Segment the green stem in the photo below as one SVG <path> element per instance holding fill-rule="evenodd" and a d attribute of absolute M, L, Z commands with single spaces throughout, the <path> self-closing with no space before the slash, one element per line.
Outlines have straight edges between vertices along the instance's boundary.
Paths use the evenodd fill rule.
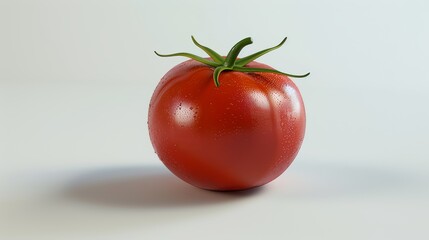
<path fill-rule="evenodd" d="M 307 73 L 302 75 L 298 75 L 281 72 L 277 70 L 272 69 L 258 68 L 251 68 L 235 66 L 231 69 L 234 71 L 245 72 L 261 72 L 274 73 L 284 75 L 291 77 L 298 78 L 303 78 L 308 76 L 309 74 L 310 76 L 310 72 Z"/>
<path fill-rule="evenodd" d="M 180 53 L 168 54 L 160 54 L 155 51 L 154 51 L 156 55 L 160 56 L 161 57 L 167 57 L 180 56 L 187 57 L 202 63 L 210 66 L 215 67 L 219 66 L 220 65 L 214 62 L 201 57 L 197 56 L 193 54 L 181 52 Z"/>
<path fill-rule="evenodd" d="M 285 37 L 280 44 L 277 45 L 271 48 L 266 49 L 253 54 L 246 57 L 240 59 L 236 61 L 235 65 L 238 66 L 242 67 L 256 59 L 274 50 L 279 48 L 284 44 L 287 39 L 287 37 Z"/>
<path fill-rule="evenodd" d="M 262 68 L 252 68 L 246 67 L 247 64 L 262 56 L 267 53 L 279 48 L 284 44 L 287 38 L 285 38 L 277 45 L 273 47 L 269 48 L 263 50 L 237 60 L 238 55 L 244 47 L 253 43 L 250 37 L 243 39 L 234 45 L 231 49 L 227 55 L 225 59 L 219 54 L 213 50 L 207 47 L 202 45 L 192 36 L 191 37 L 194 44 L 208 54 L 212 60 L 205 58 L 200 57 L 190 53 L 182 52 L 170 54 L 160 54 L 155 51 L 155 54 L 161 57 L 166 57 L 181 56 L 190 58 L 201 63 L 209 66 L 214 68 L 213 74 L 213 78 L 215 86 L 218 87 L 220 86 L 219 79 L 220 74 L 225 70 L 229 71 L 248 72 L 263 72 L 279 74 L 297 78 L 302 78 L 307 76 L 311 73 L 300 75 L 291 74 L 278 71 L 278 70 Z"/>
<path fill-rule="evenodd" d="M 214 72 L 213 76 L 214 82 L 216 87 L 219 87 L 220 85 L 219 80 L 219 76 L 222 71 L 226 70 L 230 70 L 232 69 L 224 66 L 220 66 L 218 67 L 214 70 Z"/>
<path fill-rule="evenodd" d="M 215 62 L 219 64 L 223 64 L 224 60 L 224 58 L 216 52 L 213 50 L 207 47 L 202 45 L 196 41 L 196 40 L 192 35 L 191 38 L 194 44 L 201 49 L 207 53 Z"/>
<path fill-rule="evenodd" d="M 248 37 L 244 39 L 235 44 L 231 49 L 228 54 L 225 60 L 224 65 L 224 66 L 229 67 L 233 67 L 236 60 L 241 50 L 246 46 L 253 43 L 250 37 Z"/>

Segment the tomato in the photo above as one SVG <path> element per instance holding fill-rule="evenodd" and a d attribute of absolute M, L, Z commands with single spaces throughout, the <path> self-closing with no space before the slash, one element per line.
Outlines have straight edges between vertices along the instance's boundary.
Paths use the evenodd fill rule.
<path fill-rule="evenodd" d="M 211 57 L 203 60 L 210 61 L 217 58 L 219 66 L 210 66 L 199 58 L 188 60 L 172 68 L 161 80 L 154 92 L 150 102 L 148 121 L 150 138 L 154 148 L 160 159 L 171 172 L 186 182 L 202 189 L 226 191 L 247 189 L 263 185 L 275 179 L 285 171 L 297 155 L 304 138 L 306 117 L 302 97 L 297 87 L 286 74 L 279 72 L 264 64 L 256 62 L 249 58 L 244 66 L 237 68 L 259 69 L 267 72 L 251 71 L 237 71 L 228 66 L 219 73 L 214 85 L 213 80 L 217 68 L 226 66 L 221 61 L 228 61 L 228 56 L 232 55 L 234 64 L 240 63 L 236 55 L 229 54 L 225 59 L 205 47 Z M 179 56 L 178 54 L 160 56 Z M 291 75 L 297 77 L 303 77 L 309 74 L 299 76 Z"/>

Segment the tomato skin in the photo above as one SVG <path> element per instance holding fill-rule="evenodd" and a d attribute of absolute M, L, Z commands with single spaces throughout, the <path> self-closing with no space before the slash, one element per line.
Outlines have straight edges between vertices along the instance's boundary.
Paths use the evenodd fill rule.
<path fill-rule="evenodd" d="M 172 68 L 161 80 L 154 92 L 150 102 L 148 120 L 149 134 L 154 148 L 160 159 L 170 171 L 183 180 L 199 188 L 224 191 L 249 189 L 263 185 L 275 179 L 286 170 L 298 153 L 304 137 L 306 116 L 302 97 L 297 87 L 287 76 L 271 73 L 247 73 L 231 71 L 223 71 L 219 78 L 220 86 L 216 87 L 213 81 L 213 68 L 193 60 L 188 60 Z M 257 68 L 272 68 L 264 64 L 252 62 L 246 66 Z"/>

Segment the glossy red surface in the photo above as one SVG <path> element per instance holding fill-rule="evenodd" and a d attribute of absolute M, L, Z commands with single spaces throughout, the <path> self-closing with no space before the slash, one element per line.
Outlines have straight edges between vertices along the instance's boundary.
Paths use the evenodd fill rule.
<path fill-rule="evenodd" d="M 270 73 L 246 73 L 230 71 L 221 72 L 219 88 L 214 85 L 212 68 L 190 59 L 174 67 L 162 78 L 155 91 L 150 102 L 148 122 L 151 141 L 156 152 L 164 164 L 179 178 L 197 187 L 212 190 L 241 190 L 263 185 L 275 179 L 286 170 L 297 154 L 303 141 L 305 129 L 305 111 L 300 93 L 295 84 L 286 76 Z M 252 61 L 248 67 L 270 68 L 269 66 Z"/>

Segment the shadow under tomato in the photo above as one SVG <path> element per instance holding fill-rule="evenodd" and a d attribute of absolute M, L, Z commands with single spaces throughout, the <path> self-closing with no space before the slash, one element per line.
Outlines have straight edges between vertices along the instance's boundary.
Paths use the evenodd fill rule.
<path fill-rule="evenodd" d="M 129 208 L 183 207 L 188 207 L 207 204 L 217 204 L 239 199 L 259 193 L 263 187 L 243 191 L 233 192 L 219 192 L 203 190 L 192 186 L 180 180 L 164 168 L 158 167 L 138 167 L 101 169 L 85 173 L 79 176 L 68 185 L 65 190 L 65 197 L 69 199 L 76 200 L 81 202 L 99 205 L 105 205 L 114 207 Z"/>

